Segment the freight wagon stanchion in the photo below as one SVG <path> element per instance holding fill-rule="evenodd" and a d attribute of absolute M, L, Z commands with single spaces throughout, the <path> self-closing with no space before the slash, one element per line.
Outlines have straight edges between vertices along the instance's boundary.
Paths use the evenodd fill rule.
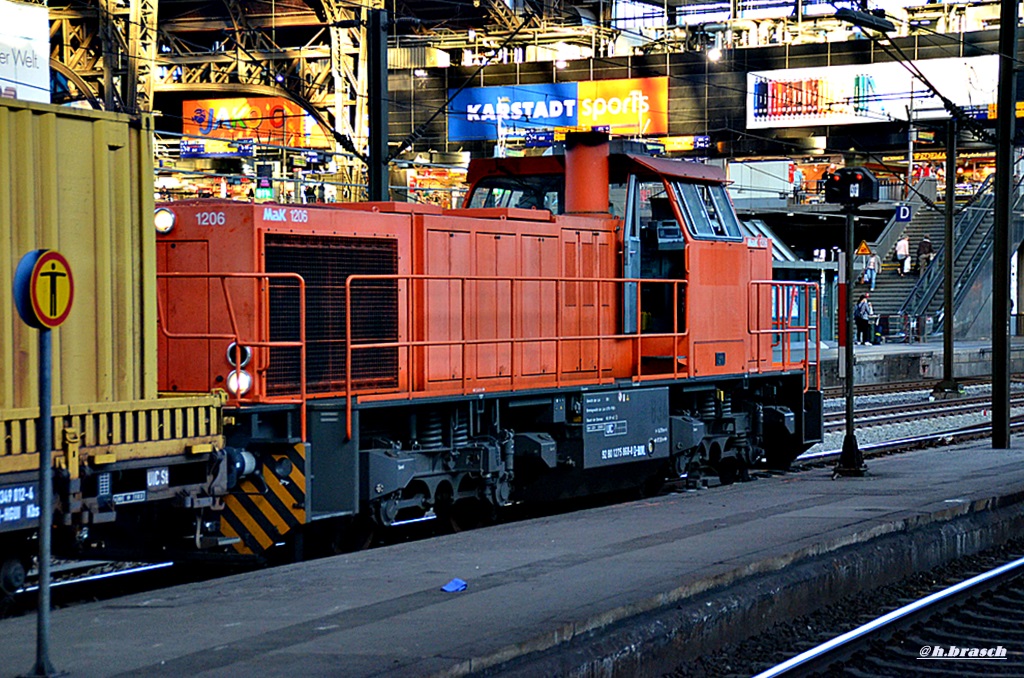
<path fill-rule="evenodd" d="M 64 322 L 69 315 L 74 295 L 73 275 L 67 260 L 57 251 L 39 249 L 24 255 L 18 264 L 14 279 L 14 294 L 16 307 L 24 322 L 39 331 L 38 347 L 39 353 L 39 416 L 37 422 L 37 449 L 39 457 L 38 505 L 39 523 L 38 602 L 36 664 L 27 676 L 58 676 L 49 658 L 51 526 L 53 510 L 52 477 L 53 424 L 51 410 L 52 348 L 51 330 Z"/>

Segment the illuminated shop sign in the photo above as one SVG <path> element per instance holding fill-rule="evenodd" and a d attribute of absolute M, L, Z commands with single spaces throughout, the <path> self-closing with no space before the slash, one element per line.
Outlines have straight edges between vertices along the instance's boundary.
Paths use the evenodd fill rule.
<path fill-rule="evenodd" d="M 0 0 L 0 95 L 4 98 L 46 103 L 50 103 L 49 30 L 48 11 L 46 5 L 33 5 Z"/>
<path fill-rule="evenodd" d="M 452 89 L 449 94 L 454 96 L 448 111 L 449 141 L 495 140 L 502 138 L 524 138 L 560 128 L 579 129 L 607 128 L 615 135 L 666 134 L 668 127 L 668 79 L 662 77 L 614 80 L 475 88 L 466 89 L 456 94 Z"/>
<path fill-rule="evenodd" d="M 309 114 L 297 104 L 287 99 L 279 97 L 248 97 L 240 98 L 189 100 L 183 101 L 183 134 L 188 138 L 201 141 L 216 139 L 233 141 L 248 140 L 258 143 L 295 147 L 328 147 L 328 141 L 322 130 Z M 215 154 L 224 154 L 225 145 L 207 144 L 210 149 L 216 148 Z"/>
<path fill-rule="evenodd" d="M 252 157 L 256 154 L 253 139 L 239 139 L 230 141 L 218 139 L 197 139 L 183 138 L 180 143 L 180 158 L 209 157 Z"/>
<path fill-rule="evenodd" d="M 748 129 L 872 123 L 907 119 L 907 109 L 912 106 L 915 119 L 949 118 L 941 100 L 898 62 L 750 72 L 747 75 L 747 99 L 746 120 Z M 936 85 L 944 96 L 966 110 L 983 112 L 987 116 L 988 105 L 995 102 L 998 71 L 998 56 L 988 55 L 979 57 L 922 60 L 913 62 L 929 81 Z"/>
<path fill-rule="evenodd" d="M 710 136 L 706 135 L 697 135 L 695 136 L 680 136 L 664 137 L 656 140 L 663 145 L 665 152 L 678 152 L 708 149 L 710 148 Z"/>

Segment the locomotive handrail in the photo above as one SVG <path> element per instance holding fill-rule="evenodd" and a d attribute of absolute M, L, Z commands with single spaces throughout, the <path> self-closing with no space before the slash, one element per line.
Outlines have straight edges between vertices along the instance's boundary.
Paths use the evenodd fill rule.
<path fill-rule="evenodd" d="M 297 397 L 264 396 L 269 401 L 292 404 L 300 404 L 300 424 L 302 441 L 306 441 L 307 417 L 305 405 L 307 397 L 306 358 L 306 282 L 298 273 L 247 272 L 165 272 L 156 274 L 158 278 L 177 279 L 219 279 L 232 333 L 193 333 L 171 332 L 167 326 L 165 310 L 158 295 L 157 304 L 158 324 L 165 338 L 179 340 L 206 340 L 229 339 L 235 342 L 236 357 L 233 369 L 241 371 L 240 353 L 243 345 L 259 348 L 298 348 L 300 353 L 299 368 L 299 393 Z M 289 279 L 297 282 L 299 294 L 299 337 L 297 341 L 243 340 L 227 283 L 228 279 Z M 228 393 L 237 405 L 241 400 L 241 396 Z"/>
<path fill-rule="evenodd" d="M 346 367 L 345 388 L 347 421 L 346 434 L 351 439 L 352 410 L 355 393 L 353 381 L 353 351 L 358 350 L 387 349 L 391 348 L 407 351 L 410 375 L 416 374 L 416 348 L 451 346 L 507 345 L 512 346 L 549 342 L 555 345 L 554 381 L 557 388 L 563 386 L 562 345 L 565 341 L 582 342 L 594 340 L 597 344 L 597 369 L 596 384 L 614 383 L 615 377 L 604 377 L 604 341 L 628 339 L 636 343 L 633 380 L 642 381 L 642 342 L 662 338 L 671 338 L 673 342 L 673 355 L 678 357 L 680 341 L 689 337 L 688 331 L 663 333 L 643 332 L 642 314 L 637 312 L 636 328 L 620 333 L 584 334 L 564 336 L 561 312 L 555 315 L 555 335 L 525 337 L 517 336 L 517 289 L 524 283 L 555 283 L 555 308 L 562 308 L 563 285 L 570 283 L 590 283 L 596 285 L 595 306 L 600 323 L 602 303 L 602 286 L 636 283 L 637 309 L 641 309 L 641 290 L 643 285 L 673 285 L 673 327 L 679 328 L 679 287 L 688 285 L 686 280 L 635 278 L 513 276 L 468 276 L 413 274 L 352 274 L 345 279 L 345 323 Z M 509 283 L 509 336 L 483 338 L 468 338 L 467 313 L 462 313 L 461 339 L 406 340 L 367 342 L 354 345 L 352 338 L 352 284 L 365 281 L 424 282 L 448 281 L 459 283 L 460 300 L 467 299 L 466 283 Z M 461 351 L 461 394 L 469 394 L 467 361 L 469 352 Z M 417 317 L 413 285 L 408 284 L 405 291 L 410 317 Z M 510 350 L 509 380 L 517 377 L 516 351 Z M 673 357 L 673 379 L 681 376 L 678 358 Z M 395 393 L 392 389 L 381 391 L 361 389 L 363 396 L 384 393 Z M 415 390 L 410 386 L 405 397 L 414 398 Z M 666 373 L 657 373 L 663 379 Z"/>
<path fill-rule="evenodd" d="M 750 284 L 755 303 L 755 313 L 748 316 L 748 333 L 754 335 L 771 334 L 773 350 L 777 344 L 780 349 L 780 362 L 785 369 L 792 363 L 792 349 L 790 341 L 783 341 L 781 337 L 803 334 L 804 358 L 800 363 L 808 377 L 804 386 L 805 392 L 811 388 L 812 376 L 814 388 L 820 388 L 820 347 L 821 303 L 812 304 L 812 299 L 817 300 L 819 296 L 819 284 L 813 282 L 774 280 L 751 280 Z M 751 326 L 755 318 L 760 318 L 762 297 L 756 290 L 764 286 L 775 292 L 771 296 L 775 312 L 772 318 L 772 328 L 766 329 Z M 799 309 L 798 303 L 803 306 L 802 313 L 796 314 L 805 318 L 804 325 L 791 325 L 792 315 L 791 311 L 795 308 Z M 814 359 L 811 361 L 811 336 L 812 332 L 817 334 L 813 347 Z M 796 293 L 801 289 L 807 290 L 805 294 Z M 775 335 L 781 335 L 777 343 L 774 339 Z M 812 314 L 815 322 L 810 324 Z"/>

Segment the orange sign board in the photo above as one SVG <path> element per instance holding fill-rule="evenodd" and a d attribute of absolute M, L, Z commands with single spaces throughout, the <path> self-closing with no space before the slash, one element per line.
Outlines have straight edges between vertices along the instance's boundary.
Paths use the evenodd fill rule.
<path fill-rule="evenodd" d="M 871 251 L 866 241 L 862 240 L 860 244 L 855 253 L 855 254 L 859 256 L 863 256 L 870 255 Z"/>
<path fill-rule="evenodd" d="M 578 124 L 585 128 L 607 126 L 613 134 L 631 135 L 638 134 L 668 134 L 668 77 L 654 77 L 578 82 Z"/>
<path fill-rule="evenodd" d="M 302 107 L 288 99 L 280 97 L 241 97 L 235 98 L 188 100 L 183 102 L 183 135 L 211 139 L 252 139 L 258 142 L 299 148 L 328 147 L 329 143 L 324 131 Z"/>

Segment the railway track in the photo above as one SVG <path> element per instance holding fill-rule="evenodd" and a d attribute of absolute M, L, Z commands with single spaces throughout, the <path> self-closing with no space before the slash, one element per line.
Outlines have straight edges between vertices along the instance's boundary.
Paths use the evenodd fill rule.
<path fill-rule="evenodd" d="M 1024 564 L 1024 558 L 1018 557 L 1000 566 L 903 606 L 787 660 L 759 674 L 755 678 L 771 678 L 800 675 L 857 676 L 894 676 L 926 674 L 930 676 L 997 675 L 1024 675 Z"/>
<path fill-rule="evenodd" d="M 991 395 L 981 395 L 951 400 L 940 400 L 929 402 L 906 403 L 868 407 L 854 411 L 854 419 L 856 427 L 880 426 L 926 418 L 935 418 L 982 412 L 991 408 Z M 845 412 L 831 412 L 825 414 L 824 420 L 826 433 L 842 430 L 845 426 Z M 1024 405 L 1024 394 L 1013 394 L 1010 401 L 1011 407 Z"/>
<path fill-rule="evenodd" d="M 932 391 L 938 382 L 934 379 L 911 381 L 898 383 L 880 384 L 869 384 L 855 385 L 855 396 L 888 395 L 896 393 L 919 391 Z M 841 398 L 845 396 L 845 386 L 823 388 L 823 394 L 826 399 Z M 967 387 L 991 384 L 991 378 L 983 378 L 961 379 L 957 382 L 963 387 Z M 1016 376 L 1012 379 L 1017 383 L 1021 382 L 1022 377 Z"/>
<path fill-rule="evenodd" d="M 228 574 L 229 570 L 223 567 L 211 569 L 170 562 L 154 563 L 141 563 L 88 560 L 55 560 L 51 568 L 51 599 L 54 609 L 85 602 L 115 598 L 133 593 L 158 589 L 183 583 L 194 582 Z M 36 610 L 38 603 L 38 589 L 37 570 L 33 568 L 27 573 L 25 584 L 12 596 L 0 596 L 0 617 L 21 615 Z"/>
<path fill-rule="evenodd" d="M 978 424 L 912 436 L 898 437 L 874 443 L 863 444 L 859 446 L 865 460 L 877 457 L 928 447 L 951 445 L 991 437 L 991 424 Z M 824 467 L 836 463 L 840 457 L 841 449 L 824 449 L 803 454 L 794 462 L 795 470 Z M 1010 431 L 1019 432 L 1024 431 L 1024 416 L 1017 416 L 1010 419 Z"/>

